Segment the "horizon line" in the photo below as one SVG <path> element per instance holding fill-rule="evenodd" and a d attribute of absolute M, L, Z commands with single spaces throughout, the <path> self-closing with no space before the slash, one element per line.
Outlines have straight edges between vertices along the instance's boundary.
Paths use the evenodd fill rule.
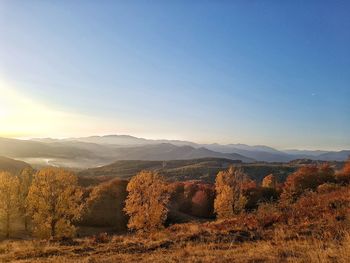
<path fill-rule="evenodd" d="M 234 143 L 232 142 L 228 143 L 206 142 L 198 142 L 185 139 L 172 139 L 156 138 L 152 138 L 140 137 L 135 135 L 125 134 L 113 134 L 109 133 L 107 134 L 95 135 L 81 136 L 77 137 L 67 136 L 60 136 L 38 137 L 4 137 L 0 136 L 0 138 L 16 139 L 21 140 L 47 139 L 59 140 L 70 139 L 74 139 L 94 137 L 120 136 L 127 136 L 132 137 L 138 139 L 142 139 L 152 141 L 176 141 L 200 145 L 211 145 L 215 144 L 224 146 L 235 145 L 244 145 L 252 147 L 269 147 L 275 150 L 280 151 L 291 151 L 295 150 L 300 151 L 326 151 L 330 152 L 331 151 L 335 152 L 344 151 L 350 150 L 350 149 L 344 148 L 321 149 L 317 148 L 318 149 L 312 148 L 314 149 L 292 147 L 290 148 L 283 148 L 275 147 L 263 144 L 258 144 Z"/>

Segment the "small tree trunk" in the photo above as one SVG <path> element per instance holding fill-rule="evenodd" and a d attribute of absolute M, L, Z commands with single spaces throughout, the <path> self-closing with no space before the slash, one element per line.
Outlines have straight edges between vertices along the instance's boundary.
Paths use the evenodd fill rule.
<path fill-rule="evenodd" d="M 7 211 L 6 216 L 6 238 L 9 238 L 10 236 L 10 215 L 9 211 Z"/>
<path fill-rule="evenodd" d="M 53 240 L 56 236 L 56 222 L 54 219 L 51 223 L 51 238 L 53 238 Z"/>
<path fill-rule="evenodd" d="M 24 219 L 24 223 L 25 231 L 28 232 L 28 218 L 25 214 Z"/>

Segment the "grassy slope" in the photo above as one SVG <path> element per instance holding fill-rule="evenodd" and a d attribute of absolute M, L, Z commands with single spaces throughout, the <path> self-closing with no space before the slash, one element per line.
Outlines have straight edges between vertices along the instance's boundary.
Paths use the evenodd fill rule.
<path fill-rule="evenodd" d="M 31 242 L 27 241 L 8 242 L 0 244 L 0 261 L 5 262 L 78 262 L 84 263 L 89 262 L 197 262 L 306 262 L 314 263 L 319 262 L 331 262 L 348 263 L 350 256 L 350 238 L 349 234 L 342 242 L 330 241 L 324 241 L 313 238 L 303 238 L 291 240 L 287 240 L 277 232 L 274 239 L 268 241 L 248 242 L 241 243 L 229 242 L 212 242 L 182 241 L 175 243 L 171 241 L 166 237 L 160 240 L 151 240 L 140 237 L 114 237 L 106 243 L 100 244 L 95 244 L 88 239 L 78 239 L 74 245 L 62 245 L 55 243 L 51 243 L 36 241 Z"/>

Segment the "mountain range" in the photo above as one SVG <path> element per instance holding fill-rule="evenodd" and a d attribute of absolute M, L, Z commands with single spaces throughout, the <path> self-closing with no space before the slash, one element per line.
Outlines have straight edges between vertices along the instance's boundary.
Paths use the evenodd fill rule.
<path fill-rule="evenodd" d="M 297 159 L 326 160 L 324 161 L 344 161 L 350 156 L 350 150 L 334 151 L 313 151 L 293 150 L 281 151 L 268 146 L 260 145 L 253 146 L 242 144 L 199 144 L 187 141 L 173 140 L 152 140 L 125 135 L 108 135 L 106 136 L 94 136 L 62 139 L 38 138 L 27 140 L 0 138 L 0 156 L 5 156 L 22 160 L 34 165 L 44 165 L 65 166 L 79 168 L 95 167 L 105 165 L 118 160 L 145 160 L 152 161 L 183 160 L 203 158 L 223 158 L 231 160 L 238 160 L 245 163 L 260 162 L 287 162 Z"/>

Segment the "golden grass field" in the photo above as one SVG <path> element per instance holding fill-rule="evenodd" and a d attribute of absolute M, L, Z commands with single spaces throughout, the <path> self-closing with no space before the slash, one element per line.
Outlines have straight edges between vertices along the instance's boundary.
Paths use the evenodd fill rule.
<path fill-rule="evenodd" d="M 324 240 L 311 236 L 295 236 L 294 233 L 285 229 L 277 228 L 270 232 L 268 239 L 255 240 L 254 233 L 241 230 L 231 230 L 219 231 L 209 230 L 203 225 L 192 223 L 179 226 L 175 226 L 165 230 L 145 235 L 123 235 L 107 236 L 103 235 L 93 238 L 86 238 L 56 242 L 34 240 L 18 241 L 3 241 L 0 245 L 0 262 L 7 262 L 339 262 L 348 263 L 350 258 L 350 232 L 342 233 L 343 238 L 336 240 L 329 239 Z"/>

